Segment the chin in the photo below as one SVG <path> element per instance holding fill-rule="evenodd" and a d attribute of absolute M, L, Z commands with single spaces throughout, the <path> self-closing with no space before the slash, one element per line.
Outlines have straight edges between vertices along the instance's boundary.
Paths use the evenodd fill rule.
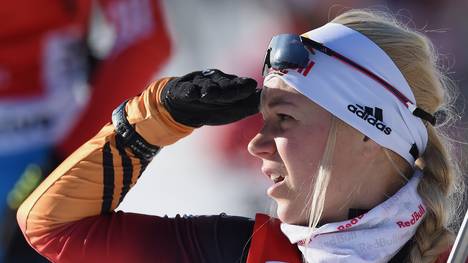
<path fill-rule="evenodd" d="M 305 225 L 301 221 L 299 217 L 299 212 L 295 210 L 297 209 L 292 209 L 291 205 L 283 202 L 281 201 L 277 201 L 277 215 L 281 222 L 289 224 L 302 225 L 300 224 Z"/>

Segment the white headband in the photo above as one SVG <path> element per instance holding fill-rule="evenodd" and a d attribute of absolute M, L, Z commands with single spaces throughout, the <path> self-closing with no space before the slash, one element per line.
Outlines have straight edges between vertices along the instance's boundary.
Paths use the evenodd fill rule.
<path fill-rule="evenodd" d="M 426 148 L 428 137 L 426 128 L 421 119 L 413 115 L 411 111 L 398 98 L 379 83 L 367 75 L 335 58 L 316 50 L 309 67 L 303 70 L 287 70 L 287 74 L 280 74 L 273 72 L 265 77 L 264 83 L 274 76 L 279 77 L 290 86 L 337 117 L 361 132 L 382 146 L 395 152 L 405 159 L 410 165 L 414 166 L 415 158 L 413 157 L 415 145 L 420 155 Z M 329 23 L 321 27 L 303 34 L 306 37 L 321 43 L 366 68 L 395 87 L 405 96 L 415 104 L 415 98 L 406 80 L 388 55 L 372 41 L 362 34 L 343 25 L 334 23 Z"/>

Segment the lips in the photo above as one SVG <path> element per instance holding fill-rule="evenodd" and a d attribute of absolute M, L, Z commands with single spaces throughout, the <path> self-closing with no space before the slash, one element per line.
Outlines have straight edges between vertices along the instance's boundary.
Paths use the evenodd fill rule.
<path fill-rule="evenodd" d="M 266 168 L 262 168 L 262 170 L 263 174 L 264 174 L 272 180 L 275 184 L 278 183 L 282 182 L 285 178 L 285 176 L 281 175 L 283 174 L 274 169 Z"/>
<path fill-rule="evenodd" d="M 278 198 L 283 198 L 288 189 L 287 179 L 286 181 L 287 174 L 281 167 L 275 166 L 271 167 L 273 166 L 266 167 L 268 166 L 263 166 L 262 169 L 263 174 L 269 178 L 273 181 L 273 183 L 267 190 L 267 195 L 273 198 L 273 199 Z"/>
<path fill-rule="evenodd" d="M 274 183 L 278 183 L 284 180 L 284 176 L 279 175 L 275 174 L 272 174 L 271 176 L 270 174 L 270 178 Z"/>

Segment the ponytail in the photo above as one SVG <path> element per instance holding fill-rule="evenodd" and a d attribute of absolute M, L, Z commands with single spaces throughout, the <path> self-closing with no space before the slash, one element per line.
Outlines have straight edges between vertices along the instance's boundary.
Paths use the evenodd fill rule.
<path fill-rule="evenodd" d="M 409 255 L 409 262 L 434 262 L 438 256 L 447 250 L 453 242 L 454 236 L 447 228 L 450 219 L 454 209 L 451 205 L 453 202 L 448 197 L 451 192 L 451 188 L 455 180 L 453 163 L 447 150 L 448 142 L 444 142 L 436 130 L 431 126 L 427 126 L 429 139 L 427 147 L 422 157 L 424 175 L 418 187 L 418 191 L 427 209 L 427 214 L 418 229 L 413 238 L 413 245 Z"/>

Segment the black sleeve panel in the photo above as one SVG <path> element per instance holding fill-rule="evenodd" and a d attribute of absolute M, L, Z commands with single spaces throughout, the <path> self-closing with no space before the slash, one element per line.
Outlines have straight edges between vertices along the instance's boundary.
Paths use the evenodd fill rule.
<path fill-rule="evenodd" d="M 216 216 L 204 216 L 184 217 L 191 221 L 190 225 L 193 229 L 192 233 L 196 236 L 193 240 L 198 240 L 196 245 L 199 252 L 199 258 L 201 258 L 203 262 L 219 262 L 232 263 L 245 262 L 249 248 L 249 243 L 254 224 L 254 220 L 248 218 L 236 216 L 229 216 L 223 213 Z"/>

